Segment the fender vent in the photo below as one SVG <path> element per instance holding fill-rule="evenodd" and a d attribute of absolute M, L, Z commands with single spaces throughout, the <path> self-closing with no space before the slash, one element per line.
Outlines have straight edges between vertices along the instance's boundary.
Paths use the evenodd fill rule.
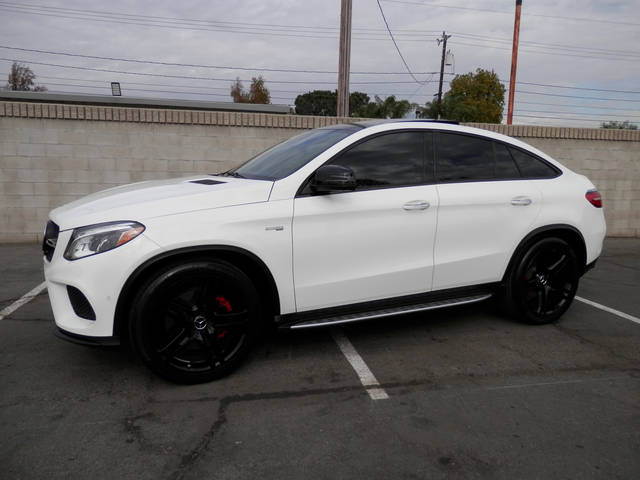
<path fill-rule="evenodd" d="M 203 180 L 198 180 L 190 181 L 189 183 L 199 184 L 208 185 L 212 185 L 225 183 L 227 182 L 223 182 L 209 179 L 201 179 Z"/>
<path fill-rule="evenodd" d="M 67 291 L 69 296 L 70 302 L 75 313 L 80 317 L 89 320 L 96 321 L 96 316 L 94 311 L 88 300 L 81 291 L 74 287 L 67 285 Z"/>

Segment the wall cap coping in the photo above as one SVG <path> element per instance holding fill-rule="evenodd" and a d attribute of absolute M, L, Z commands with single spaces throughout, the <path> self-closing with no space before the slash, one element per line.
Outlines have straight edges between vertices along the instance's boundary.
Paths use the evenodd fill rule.
<path fill-rule="evenodd" d="M 249 112 L 242 111 L 202 110 L 166 108 L 132 107 L 103 105 L 5 101 L 0 95 L 0 117 L 7 117 L 88 121 L 127 122 L 157 124 L 178 124 L 303 129 L 309 129 L 338 124 L 361 121 L 366 119 L 343 117 L 329 117 Z M 462 124 L 520 138 L 534 138 L 640 142 L 640 130 L 622 130 L 595 128 L 581 128 L 528 125 L 511 125 L 480 123 L 467 123 Z"/>

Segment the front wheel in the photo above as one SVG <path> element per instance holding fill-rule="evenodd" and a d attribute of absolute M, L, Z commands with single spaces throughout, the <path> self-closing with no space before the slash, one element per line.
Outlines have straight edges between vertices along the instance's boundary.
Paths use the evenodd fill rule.
<path fill-rule="evenodd" d="M 575 295 L 579 280 L 579 271 L 577 258 L 575 252 L 567 242 L 559 238 L 546 238 L 538 241 L 529 247 L 519 259 L 512 271 L 507 281 L 506 301 L 508 309 L 517 319 L 533 324 L 544 324 L 556 321 L 567 311 Z"/>
<path fill-rule="evenodd" d="M 168 265 L 143 284 L 134 300 L 129 326 L 132 343 L 145 364 L 161 376 L 179 383 L 200 383 L 213 380 L 229 373 L 237 367 L 247 354 L 255 337 L 259 319 L 259 296 L 251 281 L 241 270 L 226 262 L 219 260 L 202 260 L 187 263 Z"/>

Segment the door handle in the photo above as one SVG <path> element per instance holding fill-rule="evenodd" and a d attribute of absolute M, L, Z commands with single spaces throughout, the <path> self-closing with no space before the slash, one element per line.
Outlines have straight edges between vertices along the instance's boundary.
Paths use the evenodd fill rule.
<path fill-rule="evenodd" d="M 430 204 L 429 202 L 422 200 L 415 200 L 406 203 L 403 205 L 403 209 L 408 211 L 413 210 L 425 210 L 425 209 L 429 208 Z"/>
<path fill-rule="evenodd" d="M 531 204 L 532 202 L 531 198 L 530 198 L 526 196 L 517 196 L 511 199 L 511 205 L 518 206 L 527 206 Z"/>

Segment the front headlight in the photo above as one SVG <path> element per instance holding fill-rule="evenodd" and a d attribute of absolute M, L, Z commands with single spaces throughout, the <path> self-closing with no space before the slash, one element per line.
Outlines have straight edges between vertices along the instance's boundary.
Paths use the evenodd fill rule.
<path fill-rule="evenodd" d="M 122 245 L 132 240 L 143 232 L 145 228 L 142 224 L 130 221 L 124 222 L 114 222 L 92 225 L 87 226 L 75 229 L 64 254 L 64 258 L 68 260 L 75 260 L 107 251 Z"/>

